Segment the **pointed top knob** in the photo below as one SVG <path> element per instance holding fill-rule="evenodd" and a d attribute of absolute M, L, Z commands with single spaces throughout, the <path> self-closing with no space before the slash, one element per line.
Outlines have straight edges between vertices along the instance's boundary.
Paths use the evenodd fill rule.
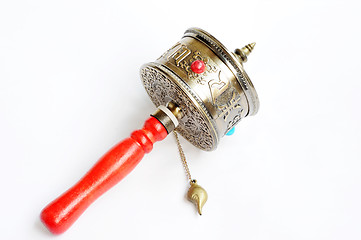
<path fill-rule="evenodd" d="M 256 44 L 255 42 L 248 44 L 242 48 L 240 49 L 237 48 L 234 53 L 235 53 L 236 56 L 242 63 L 247 62 L 247 56 L 249 56 L 249 55 L 253 50 Z"/>

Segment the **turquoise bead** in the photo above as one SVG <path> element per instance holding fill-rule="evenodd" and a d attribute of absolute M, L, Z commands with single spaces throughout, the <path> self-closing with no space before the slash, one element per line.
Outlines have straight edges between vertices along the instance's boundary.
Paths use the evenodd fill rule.
<path fill-rule="evenodd" d="M 234 127 L 225 134 L 228 136 L 229 136 L 233 135 L 235 131 L 235 127 Z"/>

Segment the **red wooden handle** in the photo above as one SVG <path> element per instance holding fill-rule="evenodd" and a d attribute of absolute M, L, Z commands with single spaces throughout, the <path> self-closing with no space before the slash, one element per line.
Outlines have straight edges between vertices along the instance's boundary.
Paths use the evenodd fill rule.
<path fill-rule="evenodd" d="M 149 153 L 152 150 L 154 142 L 162 140 L 167 136 L 167 132 L 163 125 L 154 117 L 150 117 L 145 123 L 143 129 L 134 131 L 129 138 L 122 141 L 116 145 L 104 155 L 82 179 L 67 191 L 44 208 L 41 214 L 41 220 L 50 231 L 55 234 L 59 234 L 65 232 L 78 218 L 87 208 L 93 202 L 100 196 L 120 181 L 129 173 L 133 170 L 143 157 L 145 153 Z"/>

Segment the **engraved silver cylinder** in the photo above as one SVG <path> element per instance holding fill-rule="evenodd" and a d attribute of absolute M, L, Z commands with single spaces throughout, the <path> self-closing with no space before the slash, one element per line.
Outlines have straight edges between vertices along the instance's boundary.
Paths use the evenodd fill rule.
<path fill-rule="evenodd" d="M 242 119 L 249 115 L 253 115 L 257 113 L 259 106 L 258 96 L 253 85 L 245 71 L 242 63 L 233 52 L 228 51 L 217 39 L 205 31 L 197 28 L 191 28 L 185 32 L 183 38 L 156 60 L 141 67 L 140 74 L 145 88 L 155 106 L 164 105 L 171 101 L 177 104 L 182 110 L 182 116 L 176 129 L 180 134 L 194 145 L 204 150 L 210 151 L 216 148 L 220 139 Z M 191 64 L 198 59 L 204 62 L 205 68 L 203 73 L 197 74 L 191 70 Z"/>

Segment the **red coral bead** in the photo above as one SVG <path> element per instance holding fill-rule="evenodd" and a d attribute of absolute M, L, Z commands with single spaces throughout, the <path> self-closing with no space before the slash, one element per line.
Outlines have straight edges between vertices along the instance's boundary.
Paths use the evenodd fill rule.
<path fill-rule="evenodd" d="M 205 70 L 205 64 L 204 62 L 200 60 L 198 60 L 194 61 L 191 65 L 191 70 L 195 73 L 199 74 L 204 72 Z"/>

